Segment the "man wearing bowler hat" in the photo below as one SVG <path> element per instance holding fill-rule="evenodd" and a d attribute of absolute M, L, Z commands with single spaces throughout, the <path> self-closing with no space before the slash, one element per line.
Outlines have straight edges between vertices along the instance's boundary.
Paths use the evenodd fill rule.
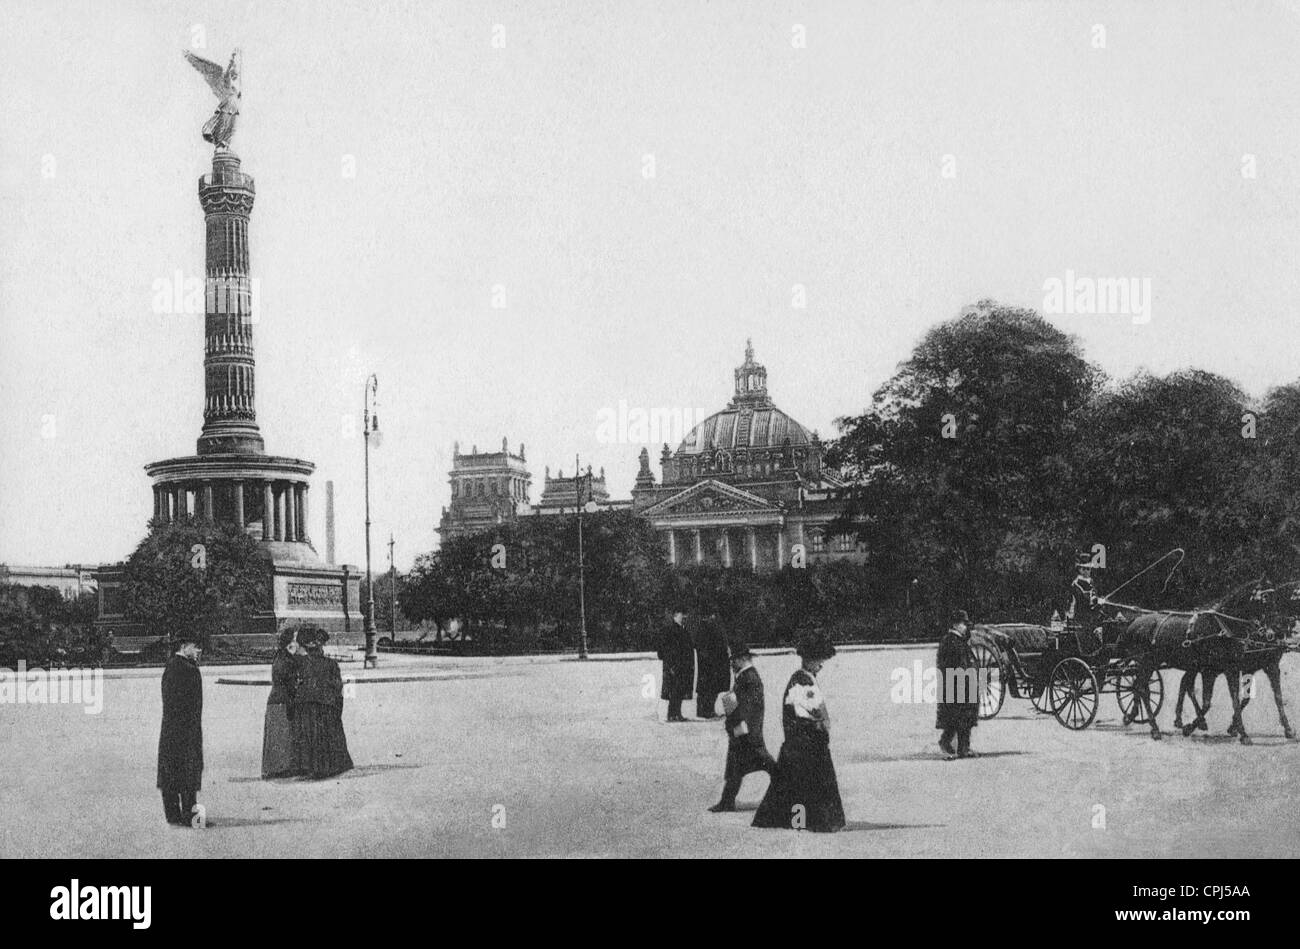
<path fill-rule="evenodd" d="M 169 659 L 162 676 L 162 718 L 157 767 L 157 787 L 161 790 L 166 818 L 169 824 L 188 828 L 195 807 L 203 768 L 202 707 L 202 679 L 198 664 L 202 649 L 195 634 L 182 633 L 173 638 L 177 650 Z"/>
<path fill-rule="evenodd" d="M 965 610 L 955 610 L 951 615 L 949 627 L 939 642 L 936 661 L 939 694 L 936 722 L 936 727 L 942 730 L 939 744 L 947 759 L 974 757 L 970 747 L 971 729 L 977 725 L 979 709 L 979 670 L 970 645 L 970 619 Z M 954 737 L 958 740 L 956 750 L 952 744 Z"/>
<path fill-rule="evenodd" d="M 693 694 L 696 675 L 694 642 L 686 625 L 686 613 L 679 604 L 674 609 L 671 620 L 667 623 L 661 635 L 658 657 L 662 662 L 662 677 L 661 698 L 668 701 L 667 722 L 687 722 L 682 712 L 682 703 Z"/>
<path fill-rule="evenodd" d="M 708 809 L 714 813 L 736 811 L 736 799 L 744 776 L 759 770 L 771 774 L 776 763 L 766 748 L 763 737 L 764 705 L 764 690 L 760 677 L 752 663 L 752 653 L 746 645 L 736 644 L 731 649 L 730 662 L 735 675 L 733 690 L 723 695 L 722 700 L 726 715 L 725 723 L 728 735 L 728 749 L 724 777 L 724 786 L 720 801 Z"/>

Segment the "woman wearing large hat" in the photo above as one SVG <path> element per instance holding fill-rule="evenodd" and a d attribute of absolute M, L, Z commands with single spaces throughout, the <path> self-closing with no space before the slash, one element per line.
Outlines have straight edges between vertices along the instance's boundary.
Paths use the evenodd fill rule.
<path fill-rule="evenodd" d="M 322 628 L 299 631 L 298 640 L 305 650 L 298 663 L 298 679 L 293 701 L 294 755 L 294 771 L 317 779 L 329 777 L 353 769 L 342 724 L 343 696 L 343 683 L 338 663 L 323 654 L 323 645 L 330 637 Z"/>
<path fill-rule="evenodd" d="M 803 663 L 788 682 L 783 701 L 784 741 L 769 788 L 755 815 L 752 826 L 830 832 L 841 830 L 846 824 L 838 783 L 829 749 L 830 720 L 825 701 L 816 681 L 816 676 L 826 661 L 835 655 L 836 649 L 824 635 L 818 633 L 804 639 L 797 651 Z"/>

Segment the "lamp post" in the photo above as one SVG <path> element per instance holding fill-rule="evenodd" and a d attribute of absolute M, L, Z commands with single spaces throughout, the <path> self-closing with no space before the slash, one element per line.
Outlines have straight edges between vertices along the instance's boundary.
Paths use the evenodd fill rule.
<path fill-rule="evenodd" d="M 389 550 L 390 562 L 390 637 L 392 644 L 396 645 L 396 582 L 394 553 L 395 541 L 392 533 L 390 532 Z"/>
<path fill-rule="evenodd" d="M 371 567 L 371 549 L 370 534 L 371 522 L 370 509 L 369 446 L 371 433 L 379 434 L 377 416 L 372 416 L 372 402 L 377 393 L 377 377 L 372 373 L 366 381 L 364 395 L 363 433 L 365 468 L 365 547 L 366 559 L 367 605 L 365 620 L 365 651 L 364 668 L 377 668 L 376 628 L 374 618 L 374 608 L 373 583 Z"/>
<path fill-rule="evenodd" d="M 575 506 L 577 515 L 578 533 L 578 549 L 580 628 L 579 659 L 584 660 L 588 659 L 588 638 L 585 611 L 585 587 L 583 541 L 583 504 L 581 487 L 582 483 L 582 476 L 580 472 L 578 456 L 575 455 Z"/>

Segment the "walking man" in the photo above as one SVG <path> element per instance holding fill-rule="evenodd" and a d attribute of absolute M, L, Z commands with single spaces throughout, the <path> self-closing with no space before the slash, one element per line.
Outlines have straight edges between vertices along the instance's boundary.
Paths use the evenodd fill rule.
<path fill-rule="evenodd" d="M 979 670 L 970 646 L 969 636 L 970 622 L 968 614 L 962 610 L 955 610 L 951 617 L 950 627 L 939 642 L 936 661 L 939 692 L 936 727 L 942 730 L 939 745 L 948 760 L 975 756 L 970 749 L 970 731 L 978 723 L 979 703 Z M 956 750 L 952 744 L 954 737 L 958 740 Z"/>
<path fill-rule="evenodd" d="M 169 824 L 188 828 L 195 807 L 203 768 L 202 709 L 202 677 L 197 664 L 202 651 L 194 634 L 182 633 L 175 638 L 176 652 L 168 661 L 161 680 L 162 703 L 163 707 L 157 769 L 157 787 L 161 790 L 166 818 Z"/>
<path fill-rule="evenodd" d="M 723 695 L 723 705 L 727 712 L 725 723 L 728 735 L 728 749 L 724 777 L 724 786 L 720 801 L 708 809 L 714 813 L 736 811 L 736 799 L 745 775 L 758 771 L 764 771 L 771 775 L 776 763 L 766 748 L 763 736 L 764 706 L 764 689 L 759 675 L 752 663 L 752 654 L 749 648 L 741 643 L 732 647 L 730 660 L 735 679 L 734 690 Z"/>

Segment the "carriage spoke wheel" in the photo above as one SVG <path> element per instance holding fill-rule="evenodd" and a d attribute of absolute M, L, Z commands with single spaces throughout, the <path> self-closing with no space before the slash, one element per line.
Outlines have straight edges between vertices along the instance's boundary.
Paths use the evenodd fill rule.
<path fill-rule="evenodd" d="M 1136 659 L 1131 659 L 1124 662 L 1116 675 L 1116 698 L 1123 717 L 1124 724 L 1148 724 L 1151 720 L 1144 710 L 1137 694 L 1138 672 Z M 1163 681 L 1158 669 L 1152 669 L 1148 681 L 1148 696 L 1153 715 L 1158 716 L 1164 702 Z"/>
<path fill-rule="evenodd" d="M 1080 730 L 1089 726 L 1095 718 L 1099 702 L 1099 687 L 1095 676 L 1087 664 L 1080 659 L 1072 657 L 1060 661 L 1053 670 L 1049 686 L 1051 706 L 1054 714 L 1060 724 L 1072 730 Z"/>
<path fill-rule="evenodd" d="M 991 647 L 983 643 L 977 643 L 971 649 L 978 672 L 977 687 L 979 691 L 979 719 L 988 719 L 997 715 L 1004 703 L 1007 687 L 998 655 Z"/>

